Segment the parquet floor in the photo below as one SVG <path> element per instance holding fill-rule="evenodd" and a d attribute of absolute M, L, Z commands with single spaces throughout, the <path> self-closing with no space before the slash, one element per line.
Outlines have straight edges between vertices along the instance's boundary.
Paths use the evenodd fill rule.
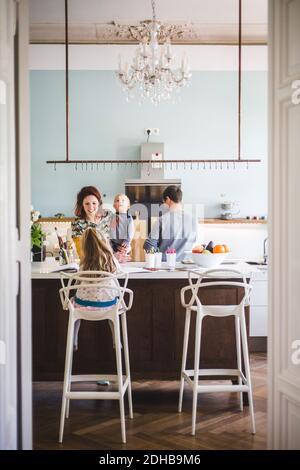
<path fill-rule="evenodd" d="M 177 413 L 179 381 L 143 381 L 133 382 L 133 396 L 134 420 L 126 419 L 127 437 L 127 445 L 121 442 L 118 401 L 73 400 L 71 403 L 70 416 L 65 425 L 64 444 L 58 444 L 59 417 L 60 413 L 62 382 L 41 382 L 33 384 L 34 398 L 34 449 L 92 449 L 96 450 L 121 449 L 165 450 L 224 449 L 266 449 L 267 413 L 266 415 L 267 398 L 266 375 L 267 371 L 266 354 L 256 353 L 251 355 L 251 367 L 254 390 L 254 401 L 257 433 L 253 437 L 249 432 L 248 406 L 243 412 L 239 411 L 237 394 L 200 394 L 198 400 L 197 430 L 195 438 L 190 434 L 191 428 L 192 393 L 186 386 L 182 414 Z M 76 387 L 87 388 L 86 385 L 81 384 Z M 100 387 L 95 384 L 94 388 Z"/>

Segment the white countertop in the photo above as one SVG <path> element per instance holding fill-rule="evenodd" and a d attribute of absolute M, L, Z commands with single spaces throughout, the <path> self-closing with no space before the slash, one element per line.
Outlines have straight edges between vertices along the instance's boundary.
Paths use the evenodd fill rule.
<path fill-rule="evenodd" d="M 166 263 L 162 263 L 162 270 L 150 271 L 144 269 L 145 263 L 143 262 L 129 262 L 121 265 L 123 271 L 129 273 L 129 277 L 133 279 L 186 279 L 188 276 L 188 270 L 198 270 L 201 272 L 205 272 L 206 268 L 201 268 L 195 265 L 187 265 L 177 262 L 175 270 L 168 270 Z M 60 273 L 52 271 L 59 268 L 59 264 L 52 259 L 44 262 L 32 262 L 32 279 L 60 279 Z M 251 266 L 243 261 L 232 261 L 229 265 L 229 260 L 227 263 L 221 265 L 222 270 L 231 269 L 238 270 L 240 273 L 248 275 L 255 273 L 255 279 L 258 273 L 259 275 L 260 269 L 256 266 Z"/>

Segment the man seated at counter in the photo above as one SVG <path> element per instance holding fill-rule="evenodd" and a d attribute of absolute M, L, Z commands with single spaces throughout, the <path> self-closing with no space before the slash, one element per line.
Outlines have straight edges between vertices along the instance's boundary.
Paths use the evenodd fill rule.
<path fill-rule="evenodd" d="M 149 251 L 152 249 L 158 250 L 163 253 L 162 258 L 164 262 L 166 259 L 166 251 L 168 248 L 176 250 L 176 257 L 177 261 L 182 260 L 185 256 L 184 252 L 192 250 L 192 247 L 196 241 L 197 233 L 197 225 L 195 217 L 183 210 L 182 201 L 182 192 L 179 186 L 172 185 L 166 188 L 163 193 L 163 202 L 168 207 L 168 211 L 158 218 L 157 222 L 154 225 L 149 236 L 144 243 L 144 250 Z"/>

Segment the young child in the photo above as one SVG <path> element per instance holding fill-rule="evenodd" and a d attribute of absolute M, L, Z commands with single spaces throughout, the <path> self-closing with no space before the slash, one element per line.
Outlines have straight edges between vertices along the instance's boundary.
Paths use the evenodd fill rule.
<path fill-rule="evenodd" d="M 82 253 L 80 267 L 79 271 L 104 271 L 108 273 L 116 273 L 120 270 L 118 261 L 114 257 L 113 253 L 108 241 L 100 236 L 94 228 L 87 228 L 82 234 L 81 249 Z M 106 311 L 114 307 L 117 301 L 117 290 L 107 289 L 104 287 L 96 287 L 90 286 L 77 289 L 73 302 L 75 307 L 86 309 L 94 309 Z M 74 349 L 78 350 L 78 334 L 81 320 L 77 320 L 75 325 L 74 340 Z M 115 281 L 106 278 L 105 282 L 106 286 L 115 287 Z M 95 283 L 99 283 L 100 278 L 91 274 L 90 276 L 95 278 Z M 111 329 L 113 333 L 112 325 L 110 324 Z"/>
<path fill-rule="evenodd" d="M 134 225 L 132 217 L 129 213 L 130 203 L 129 198 L 124 194 L 117 194 L 114 199 L 114 203 L 113 205 L 116 212 L 111 221 L 110 240 L 114 252 L 122 252 L 126 254 L 130 253 L 131 248 L 130 244 L 134 236 Z"/>

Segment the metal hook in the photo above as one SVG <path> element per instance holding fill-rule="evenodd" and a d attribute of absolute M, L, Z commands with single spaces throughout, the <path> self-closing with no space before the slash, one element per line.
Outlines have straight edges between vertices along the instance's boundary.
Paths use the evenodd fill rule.
<path fill-rule="evenodd" d="M 91 169 L 93 172 L 93 163 L 91 163 Z"/>
<path fill-rule="evenodd" d="M 193 169 L 192 162 L 190 164 L 190 169 L 192 170 Z"/>
<path fill-rule="evenodd" d="M 229 162 L 227 162 L 227 169 L 229 169 Z"/>
<path fill-rule="evenodd" d="M 210 171 L 212 168 L 212 164 L 210 160 Z"/>
<path fill-rule="evenodd" d="M 99 169 L 99 163 L 97 163 L 97 172 Z"/>
<path fill-rule="evenodd" d="M 86 172 L 88 169 L 88 163 L 86 163 Z"/>
<path fill-rule="evenodd" d="M 56 162 L 54 165 L 54 171 L 56 171 Z"/>
<path fill-rule="evenodd" d="M 113 167 L 113 162 L 111 160 L 111 171 Z"/>
<path fill-rule="evenodd" d="M 77 172 L 77 162 L 75 165 L 75 169 Z"/>
<path fill-rule="evenodd" d="M 247 171 L 249 168 L 249 161 L 247 161 Z"/>

